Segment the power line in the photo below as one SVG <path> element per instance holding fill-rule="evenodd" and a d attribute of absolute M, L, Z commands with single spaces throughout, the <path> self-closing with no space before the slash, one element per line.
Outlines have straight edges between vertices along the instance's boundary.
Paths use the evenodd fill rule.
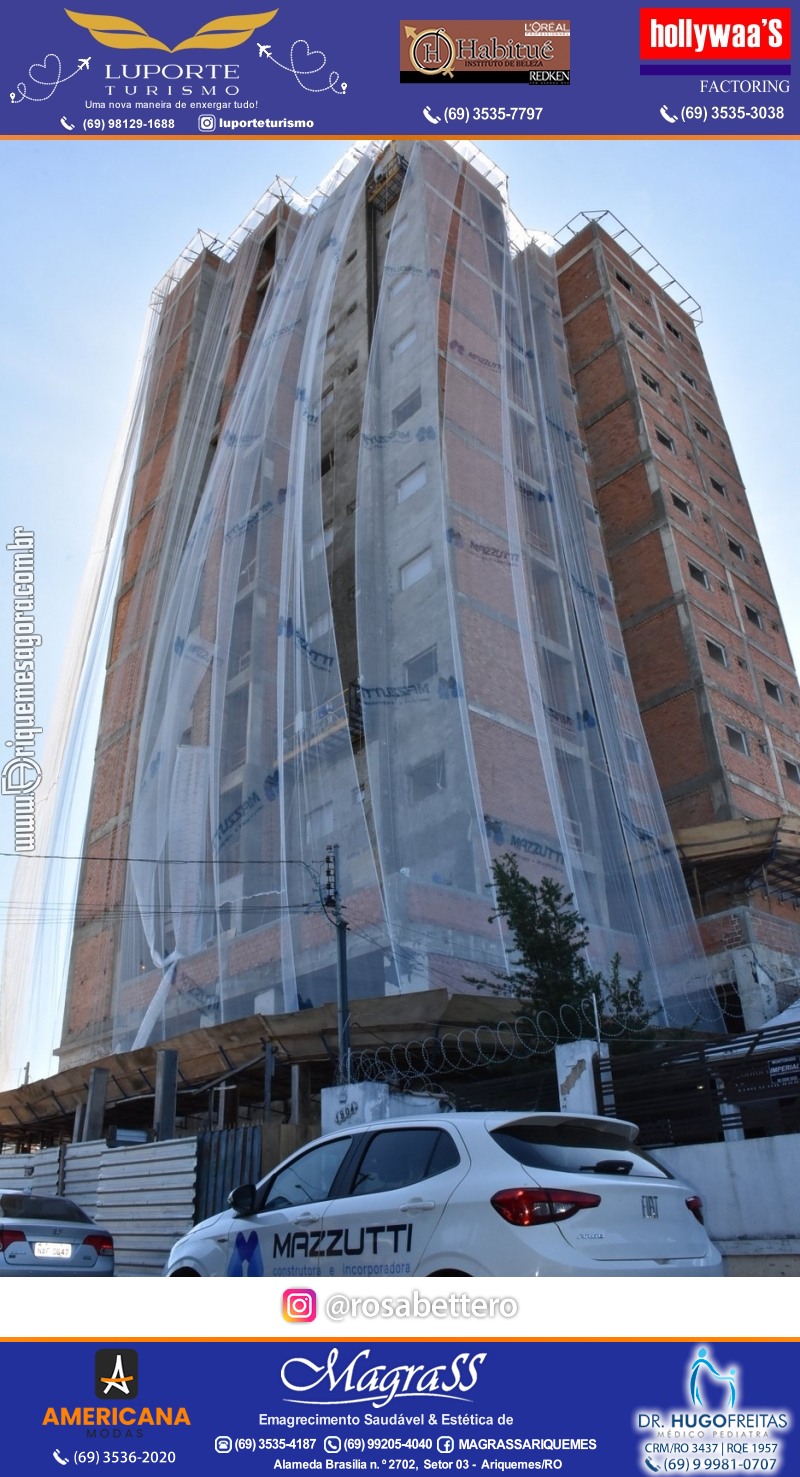
<path fill-rule="evenodd" d="M 225 859 L 202 857 L 183 859 L 162 856 L 154 857 L 142 857 L 126 855 L 92 856 L 86 853 L 74 854 L 42 853 L 22 853 L 10 851 L 0 851 L 0 856 L 15 858 L 19 860 L 60 860 L 98 862 L 129 862 L 160 865 L 189 865 L 194 866 L 211 861 L 216 865 L 225 864 Z M 298 865 L 308 869 L 313 865 L 303 859 L 283 858 L 247 858 L 246 862 L 232 859 L 228 864 L 235 865 L 287 866 Z M 322 867 L 321 861 L 312 864 Z"/>

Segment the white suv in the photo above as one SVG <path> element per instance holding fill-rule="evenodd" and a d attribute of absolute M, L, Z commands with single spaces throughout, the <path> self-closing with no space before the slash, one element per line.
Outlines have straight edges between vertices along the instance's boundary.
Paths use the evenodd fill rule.
<path fill-rule="evenodd" d="M 704 1230 L 700 1197 L 634 1144 L 638 1128 L 622 1120 L 557 1113 L 457 1113 L 379 1122 L 328 1135 L 299 1150 L 258 1184 L 241 1186 L 229 1196 L 229 1209 L 199 1224 L 173 1246 L 164 1275 L 309 1277 L 318 1275 L 361 1276 L 722 1275 L 721 1257 Z"/>

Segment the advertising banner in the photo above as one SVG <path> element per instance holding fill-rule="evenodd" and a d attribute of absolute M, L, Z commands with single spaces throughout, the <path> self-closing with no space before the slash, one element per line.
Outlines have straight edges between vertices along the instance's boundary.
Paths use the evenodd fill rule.
<path fill-rule="evenodd" d="M 378 1339 L 365 1343 L 185 1342 L 54 1345 L 65 1370 L 37 1380 L 39 1348 L 16 1343 L 14 1438 L 38 1468 L 159 1466 L 183 1471 L 249 1470 L 255 1458 L 259 1471 L 347 1473 L 508 1472 L 639 1473 L 790 1473 L 795 1461 L 795 1383 L 782 1344 L 586 1343 L 388 1342 Z"/>

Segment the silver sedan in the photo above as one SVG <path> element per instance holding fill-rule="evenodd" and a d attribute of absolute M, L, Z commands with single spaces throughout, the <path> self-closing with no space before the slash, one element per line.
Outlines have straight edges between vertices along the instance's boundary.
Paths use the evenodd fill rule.
<path fill-rule="evenodd" d="M 75 1202 L 60 1196 L 38 1193 L 33 1190 L 0 1188 L 0 1275 L 35 1276 L 112 1276 L 114 1272 L 114 1249 L 112 1237 L 108 1231 L 100 1228 Z"/>

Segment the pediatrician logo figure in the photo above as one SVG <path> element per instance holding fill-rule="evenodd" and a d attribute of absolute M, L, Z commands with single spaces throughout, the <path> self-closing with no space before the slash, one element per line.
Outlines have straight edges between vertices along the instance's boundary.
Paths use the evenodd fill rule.
<path fill-rule="evenodd" d="M 701 1391 L 701 1376 L 717 1385 L 726 1387 L 728 1392 L 727 1404 L 730 1409 L 735 1405 L 736 1391 L 735 1379 L 738 1372 L 733 1368 L 726 1374 L 718 1371 L 708 1357 L 706 1347 L 701 1347 L 689 1369 L 689 1395 L 693 1405 L 704 1406 Z"/>

